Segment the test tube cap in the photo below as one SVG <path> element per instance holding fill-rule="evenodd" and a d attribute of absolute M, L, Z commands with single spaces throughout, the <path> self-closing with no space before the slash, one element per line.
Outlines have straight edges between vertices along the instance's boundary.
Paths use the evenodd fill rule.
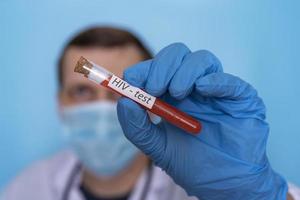
<path fill-rule="evenodd" d="M 91 63 L 85 58 L 81 56 L 76 65 L 74 69 L 74 72 L 80 73 L 85 75 L 84 76 L 88 77 L 89 73 L 90 73 L 90 69 L 93 67 L 92 63 Z"/>

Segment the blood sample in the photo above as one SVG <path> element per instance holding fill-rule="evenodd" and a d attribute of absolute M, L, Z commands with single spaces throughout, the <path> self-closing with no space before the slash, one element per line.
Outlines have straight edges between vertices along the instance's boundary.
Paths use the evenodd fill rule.
<path fill-rule="evenodd" d="M 122 79 L 116 76 L 104 68 L 88 60 L 83 57 L 81 57 L 78 61 L 74 70 L 76 72 L 83 74 L 87 78 L 121 95 L 129 98 L 136 102 L 146 109 L 155 114 L 161 117 L 170 123 L 184 130 L 189 133 L 198 134 L 201 130 L 201 123 L 192 117 L 183 112 L 179 110 L 175 107 L 147 93 L 139 88 L 133 86 L 128 83 Z"/>

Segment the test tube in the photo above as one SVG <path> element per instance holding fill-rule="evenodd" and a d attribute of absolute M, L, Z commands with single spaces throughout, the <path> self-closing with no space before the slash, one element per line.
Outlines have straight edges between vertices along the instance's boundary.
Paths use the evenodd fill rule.
<path fill-rule="evenodd" d="M 189 115 L 179 110 L 175 107 L 147 93 L 139 88 L 133 86 L 104 68 L 88 60 L 83 57 L 81 57 L 78 61 L 74 70 L 76 72 L 83 74 L 87 78 L 121 95 L 131 99 L 142 106 L 144 108 L 157 115 L 161 117 L 170 123 L 184 130 L 189 133 L 194 134 L 198 134 L 201 130 L 201 123 Z"/>

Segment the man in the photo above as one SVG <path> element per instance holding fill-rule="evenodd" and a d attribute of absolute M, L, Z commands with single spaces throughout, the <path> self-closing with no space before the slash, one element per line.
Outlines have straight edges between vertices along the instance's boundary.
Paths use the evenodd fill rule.
<path fill-rule="evenodd" d="M 66 46 L 58 62 L 59 97 L 60 113 L 64 127 L 66 137 L 74 151 L 63 152 L 47 160 L 39 162 L 28 169 L 13 182 L 7 189 L 5 199 L 26 199 L 30 200 L 77 199 L 174 199 L 189 199 L 184 191 L 171 180 L 161 169 L 153 166 L 150 160 L 125 138 L 117 120 L 116 103 L 118 96 L 103 88 L 98 86 L 74 72 L 75 64 L 81 55 L 105 67 L 121 77 L 125 68 L 141 61 L 152 58 L 150 51 L 133 35 L 127 31 L 106 27 L 88 29 L 74 37 Z M 89 127 L 88 133 L 90 138 L 82 138 L 77 129 L 84 129 Z M 84 124 L 85 119 L 90 120 L 87 127 L 77 125 Z M 108 139 L 105 134 L 112 134 Z"/>
<path fill-rule="evenodd" d="M 174 44 L 165 48 L 152 59 L 151 54 L 137 38 L 126 31 L 105 27 L 100 27 L 87 30 L 79 34 L 66 45 L 59 61 L 58 74 L 60 86 L 59 93 L 60 114 L 72 152 L 63 152 L 50 159 L 37 163 L 22 174 L 9 186 L 5 193 L 4 199 L 10 200 L 17 199 L 73 199 L 123 200 L 128 199 L 197 199 L 189 196 L 184 192 L 202 199 L 293 199 L 287 192 L 286 182 L 270 168 L 265 153 L 265 143 L 268 127 L 264 120 L 264 106 L 251 86 L 236 77 L 223 73 L 221 65 L 217 58 L 207 51 L 192 52 L 182 44 Z M 159 96 L 169 103 L 190 114 L 203 123 L 203 129 L 200 135 L 192 136 L 163 121 L 157 125 L 151 123 L 146 112 L 130 100 L 119 97 L 73 72 L 75 64 L 81 55 L 121 76 L 124 72 L 124 77 L 128 82 L 145 90 L 155 96 Z M 177 185 L 159 168 L 154 166 L 145 154 L 173 178 L 185 191 Z M 118 117 L 126 136 L 134 145 L 126 140 L 117 120 L 117 102 L 118 98 Z M 146 154 L 141 153 L 136 146 Z M 127 66 L 134 66 L 126 70 Z"/>

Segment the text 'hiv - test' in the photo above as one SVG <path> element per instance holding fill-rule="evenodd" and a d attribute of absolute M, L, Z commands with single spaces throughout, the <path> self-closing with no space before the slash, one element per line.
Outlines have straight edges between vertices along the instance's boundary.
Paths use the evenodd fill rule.
<path fill-rule="evenodd" d="M 148 108 L 151 109 L 156 99 L 157 98 L 153 96 L 148 94 L 142 90 L 136 87 L 132 86 L 128 83 L 120 78 L 114 75 L 110 78 L 110 80 L 107 86 L 117 91 L 121 94 L 134 100 Z"/>

